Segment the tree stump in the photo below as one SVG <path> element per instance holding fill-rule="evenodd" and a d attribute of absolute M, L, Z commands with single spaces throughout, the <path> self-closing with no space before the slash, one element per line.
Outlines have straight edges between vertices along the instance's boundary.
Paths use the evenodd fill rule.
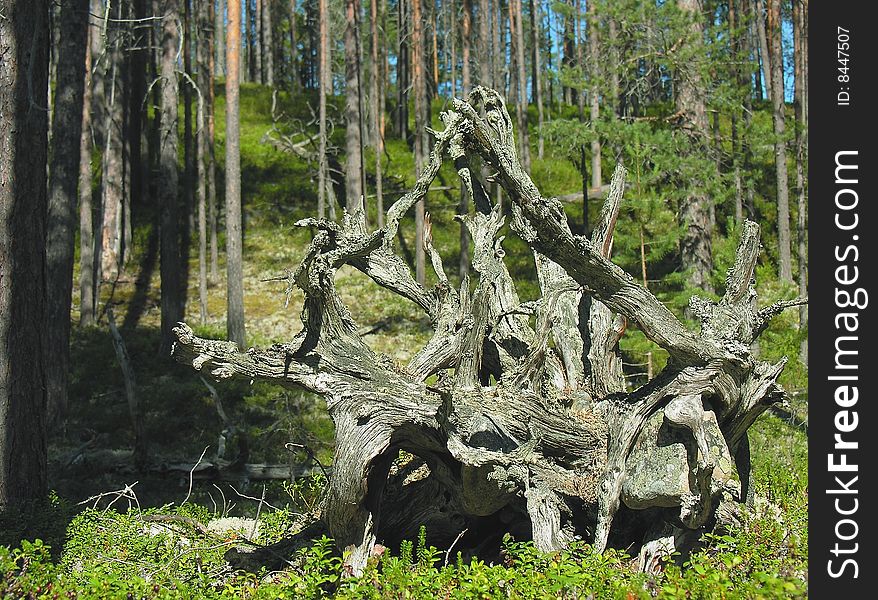
<path fill-rule="evenodd" d="M 491 532 L 510 532 L 549 552 L 580 538 L 602 551 L 612 540 L 640 542 L 642 569 L 653 568 L 656 553 L 672 552 L 677 542 L 712 524 L 719 501 L 743 501 L 741 473 L 748 473 L 747 430 L 757 417 L 785 393 L 777 381 L 786 360 L 771 365 L 753 357 L 750 345 L 787 302 L 757 310 L 753 273 L 759 250 L 759 226 L 744 222 L 736 257 L 718 303 L 694 296 L 689 304 L 702 323 L 699 332 L 689 330 L 660 301 L 610 260 L 613 232 L 624 189 L 624 168 L 617 168 L 598 223 L 590 239 L 572 233 L 559 201 L 541 195 L 518 161 L 511 120 L 502 99 L 494 90 L 478 87 L 441 116 L 446 129 L 437 133 L 429 161 L 414 187 L 389 209 L 384 227 L 368 232 L 362 212 L 345 215 L 343 224 L 310 218 L 297 223 L 318 231 L 290 283 L 304 292 L 303 330 L 289 343 L 242 351 L 234 343 L 197 338 L 185 323 L 177 327 L 173 357 L 217 378 L 244 377 L 304 388 L 324 397 L 336 429 L 335 456 L 322 516 L 353 574 L 361 573 L 376 543 L 391 545 L 415 536 L 422 523 L 436 547 L 476 545 Z M 450 285 L 427 224 L 424 246 L 439 282 L 431 290 L 419 285 L 392 246 L 402 217 L 424 196 L 445 159 L 452 161 L 477 210 L 461 217 L 472 239 L 474 286 L 465 277 L 458 290 Z M 335 288 L 334 275 L 342 265 L 354 266 L 378 284 L 416 303 L 433 322 L 433 336 L 405 366 L 369 349 Z M 470 160 L 478 155 L 511 199 L 511 228 L 532 247 L 542 296 L 535 302 L 521 303 L 504 261 L 501 209 L 491 202 Z M 633 325 L 670 354 L 666 368 L 644 386 L 626 392 L 618 343 L 626 325 Z M 403 465 L 394 459 L 403 451 L 417 458 Z"/>

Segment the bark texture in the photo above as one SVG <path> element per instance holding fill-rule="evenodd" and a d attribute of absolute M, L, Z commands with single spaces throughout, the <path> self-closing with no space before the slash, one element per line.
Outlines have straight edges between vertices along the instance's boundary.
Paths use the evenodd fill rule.
<path fill-rule="evenodd" d="M 44 365 L 49 358 L 43 327 L 46 317 L 45 245 L 46 241 L 47 187 L 46 177 L 48 127 L 46 101 L 48 90 L 49 9 L 46 0 L 0 0 L 0 118 L 0 220 L 0 509 L 44 498 L 47 491 L 46 408 Z"/>
<path fill-rule="evenodd" d="M 710 278 L 713 267 L 711 236 L 714 226 L 710 204 L 713 200 L 703 192 L 704 182 L 693 181 L 681 203 L 680 212 L 687 229 L 681 241 L 682 267 L 689 272 L 688 281 L 693 288 L 711 290 Z M 702 84 L 701 67 L 696 61 L 690 61 L 680 66 L 675 83 L 676 108 L 682 119 L 681 128 L 687 134 L 695 151 L 706 155 L 709 130 L 704 89 Z M 699 56 L 703 42 L 702 0 L 677 0 L 679 10 L 688 16 L 691 24 L 691 35 L 687 41 Z"/>
<path fill-rule="evenodd" d="M 49 418 L 49 424 L 55 423 L 66 415 L 73 269 L 79 178 L 85 71 L 85 52 L 88 42 L 88 0 L 66 3 L 61 7 L 60 48 L 58 63 L 58 75 L 55 92 L 51 159 L 50 166 L 46 252 L 47 301 L 49 346 L 56 350 L 55 359 L 47 363 L 46 378 Z"/>
<path fill-rule="evenodd" d="M 729 271 L 723 297 L 717 302 L 695 297 L 690 305 L 702 323 L 699 331 L 690 331 L 657 299 L 608 258 L 624 185 L 624 168 L 618 168 L 590 239 L 573 234 L 557 199 L 543 197 L 518 161 L 511 118 L 499 94 L 479 86 L 442 115 L 443 124 L 416 185 L 389 209 L 384 227 L 369 231 L 360 212 L 347 214 L 343 224 L 307 218 L 297 224 L 317 231 L 304 260 L 289 279 L 305 295 L 301 332 L 288 343 L 242 352 L 234 343 L 198 338 L 185 323 L 176 327 L 175 359 L 218 378 L 242 377 L 307 389 L 324 396 L 336 429 L 335 459 L 321 516 L 354 574 L 361 573 L 376 543 L 393 544 L 413 536 L 424 523 L 430 543 L 440 547 L 479 548 L 489 528 L 533 540 L 541 550 L 559 549 L 578 537 L 602 550 L 608 545 L 646 544 L 646 567 L 669 536 L 681 540 L 712 522 L 719 501 L 744 499 L 738 474 L 747 471 L 746 458 L 735 460 L 755 418 L 784 394 L 776 381 L 786 361 L 768 364 L 754 358 L 750 346 L 772 317 L 792 302 L 757 310 L 753 280 L 759 247 L 759 226 L 745 222 L 734 265 Z M 425 195 L 443 160 L 451 160 L 477 211 L 462 218 L 472 242 L 472 286 L 467 276 L 458 289 L 449 282 L 426 219 L 424 244 L 438 283 L 431 290 L 418 283 L 393 247 L 402 217 Z M 335 273 L 344 265 L 355 267 L 379 285 L 415 302 L 433 323 L 433 336 L 406 365 L 371 351 L 335 287 Z M 509 200 L 511 229 L 533 248 L 542 296 L 534 302 L 521 302 L 506 264 L 501 231 L 507 218 L 491 200 L 477 171 L 469 166 L 477 156 L 485 162 Z M 667 368 L 643 387 L 628 393 L 623 385 L 618 342 L 627 321 L 671 354 Z M 399 460 L 403 451 L 416 458 Z"/>
<path fill-rule="evenodd" d="M 229 22 L 227 43 L 226 76 L 225 88 L 226 92 L 226 242 L 227 268 L 227 331 L 229 338 L 244 347 L 245 335 L 243 292 L 241 180 L 240 157 L 239 87 L 240 9 L 240 0 L 228 0 Z"/>
<path fill-rule="evenodd" d="M 160 214 L 160 236 L 161 318 L 162 348 L 170 348 L 173 325 L 184 317 L 183 284 L 180 278 L 180 242 L 178 182 L 178 85 L 176 67 L 180 38 L 178 0 L 164 0 L 161 39 L 161 114 L 160 155 L 158 187 Z"/>

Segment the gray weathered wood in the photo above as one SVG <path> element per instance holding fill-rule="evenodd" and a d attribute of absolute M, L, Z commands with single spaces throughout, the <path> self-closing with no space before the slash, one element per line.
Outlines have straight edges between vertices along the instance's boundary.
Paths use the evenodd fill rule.
<path fill-rule="evenodd" d="M 743 501 L 739 474 L 749 469 L 745 432 L 761 412 L 784 396 L 777 380 L 785 361 L 772 365 L 755 359 L 750 346 L 772 316 L 791 303 L 757 309 L 753 278 L 759 243 L 759 226 L 747 222 L 720 302 L 692 298 L 693 311 L 701 320 L 700 332 L 688 329 L 652 294 L 611 261 L 612 236 L 624 189 L 624 168 L 617 169 L 591 240 L 573 234 L 558 201 L 542 197 L 517 160 L 511 120 L 501 97 L 491 90 L 478 87 L 441 116 L 445 125 L 414 188 L 389 208 L 384 226 L 370 231 L 360 210 L 346 214 L 342 224 L 310 218 L 299 223 L 317 229 L 306 256 L 289 280 L 304 293 L 303 328 L 290 342 L 243 352 L 234 343 L 197 338 L 186 324 L 176 328 L 175 358 L 217 378 L 242 377 L 308 389 L 324 397 L 336 428 L 335 457 L 321 517 L 345 557 L 350 573 L 361 573 L 376 544 L 397 543 L 426 523 L 429 540 L 439 547 L 482 548 L 487 539 L 460 533 L 501 527 L 519 537 L 531 537 L 542 550 L 558 549 L 578 537 L 602 550 L 611 542 L 619 507 L 653 511 L 656 527 L 644 533 L 643 568 L 709 523 L 719 501 Z M 393 247 L 400 221 L 424 196 L 444 160 L 452 160 L 477 211 L 460 217 L 471 239 L 473 290 L 466 276 L 457 289 L 450 284 L 426 220 L 424 249 L 437 276 L 432 290 L 418 283 Z M 432 320 L 434 335 L 405 366 L 370 350 L 335 287 L 335 273 L 345 264 L 359 268 L 376 283 L 417 304 Z M 512 202 L 511 229 L 533 248 L 542 296 L 523 304 L 503 260 L 503 213 L 491 202 L 477 171 L 468 167 L 478 156 Z M 667 367 L 643 387 L 626 392 L 617 342 L 629 323 L 671 354 Z"/>

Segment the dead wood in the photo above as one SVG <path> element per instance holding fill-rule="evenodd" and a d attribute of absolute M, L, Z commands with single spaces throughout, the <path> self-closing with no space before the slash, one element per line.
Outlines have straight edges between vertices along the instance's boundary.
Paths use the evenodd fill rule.
<path fill-rule="evenodd" d="M 624 168 L 615 172 L 600 219 L 590 239 L 572 233 L 559 200 L 542 196 L 518 161 L 511 119 L 500 95 L 480 86 L 441 115 L 446 129 L 437 133 L 429 160 L 415 186 L 388 210 L 384 228 L 368 230 L 362 213 L 345 214 L 343 223 L 307 218 L 298 224 L 317 230 L 306 256 L 291 278 L 305 296 L 301 332 L 290 342 L 265 348 L 240 349 L 232 342 L 198 338 L 185 323 L 175 329 L 174 358 L 218 379 L 240 377 L 304 388 L 324 397 L 336 429 L 335 458 L 321 517 L 353 573 L 361 573 L 376 544 L 394 544 L 426 523 L 429 540 L 438 547 L 475 547 L 499 530 L 533 540 L 541 550 L 554 550 L 580 538 L 600 549 L 635 534 L 643 543 L 643 569 L 712 522 L 720 501 L 743 501 L 741 475 L 749 472 L 746 430 L 767 407 L 781 400 L 784 393 L 777 380 L 786 361 L 769 365 L 753 355 L 750 345 L 782 306 L 758 310 L 753 279 L 759 246 L 759 225 L 746 221 L 724 294 L 718 303 L 694 296 L 690 306 L 702 325 L 694 332 L 611 260 L 612 236 L 624 189 Z M 450 283 L 427 226 L 425 248 L 439 282 L 430 290 L 418 283 L 393 248 L 401 218 L 426 194 L 443 160 L 452 160 L 476 211 L 460 217 L 472 239 L 474 288 L 466 278 L 458 288 Z M 342 265 L 354 266 L 380 285 L 416 303 L 434 324 L 433 336 L 405 366 L 371 350 L 335 288 L 335 274 Z M 502 232 L 506 219 L 491 201 L 478 172 L 468 165 L 478 155 L 512 202 L 511 229 L 533 248 L 542 295 L 536 302 L 522 303 L 504 260 Z M 628 392 L 623 383 L 618 342 L 626 326 L 635 326 L 671 355 L 666 368 L 642 388 Z"/>

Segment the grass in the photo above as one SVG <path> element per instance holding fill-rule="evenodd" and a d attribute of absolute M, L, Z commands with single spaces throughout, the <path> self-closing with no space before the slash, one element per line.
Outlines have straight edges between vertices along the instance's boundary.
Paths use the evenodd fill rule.
<path fill-rule="evenodd" d="M 428 548 L 422 540 L 374 558 L 363 578 L 343 579 L 340 559 L 325 540 L 301 552 L 283 572 L 251 574 L 230 571 L 222 553 L 242 543 L 240 531 L 205 534 L 193 528 L 187 518 L 204 523 L 226 515 L 260 516 L 260 544 L 278 539 L 296 527 L 297 514 L 311 508 L 322 482 L 319 478 L 243 489 L 197 482 L 135 472 L 126 467 L 133 439 L 121 377 L 104 320 L 98 327 L 73 329 L 70 416 L 67 431 L 53 439 L 49 454 L 53 497 L 24 514 L 0 516 L 0 597 L 77 597 L 306 598 L 330 594 L 345 598 L 581 598 L 668 598 L 801 597 L 807 594 L 807 454 L 805 433 L 770 413 L 760 418 L 750 431 L 757 503 L 738 528 L 706 536 L 701 547 L 680 566 L 669 562 L 659 575 L 638 574 L 632 558 L 619 550 L 596 555 L 584 544 L 549 556 L 535 551 L 532 545 L 507 541 L 501 564 L 459 558 L 443 549 Z M 241 89 L 245 312 L 249 345 L 263 345 L 290 340 L 301 327 L 302 296 L 295 291 L 287 300 L 285 281 L 271 280 L 298 266 L 311 235 L 293 223 L 316 212 L 313 166 L 264 142 L 271 127 L 271 97 L 264 87 L 246 84 Z M 190 370 L 159 355 L 159 286 L 157 262 L 148 250 L 153 231 L 146 210 L 135 231 L 133 254 L 116 287 L 104 286 L 102 300 L 116 302 L 119 322 L 134 314 L 138 278 L 142 279 L 143 314 L 122 331 L 135 368 L 153 462 L 173 462 L 215 456 L 223 425 L 208 389 Z M 333 426 L 319 397 L 247 381 L 217 384 L 217 392 L 232 420 L 249 435 L 251 461 L 280 462 L 304 459 L 285 450 L 286 441 L 308 444 L 324 464 L 331 462 Z M 361 327 L 383 322 L 386 326 L 365 338 L 374 350 L 402 364 L 421 347 L 431 333 L 428 321 L 415 305 L 375 285 L 361 273 L 347 267 L 339 270 L 336 287 Z M 426 202 L 434 224 L 434 237 L 452 281 L 458 284 L 459 225 L 453 221 L 458 201 L 456 174 L 445 164 L 434 186 L 454 189 L 431 191 Z M 186 319 L 201 336 L 225 337 L 224 264 L 218 282 L 208 289 L 208 319 L 200 323 L 197 300 L 197 254 L 192 247 Z M 548 152 L 542 161 L 534 155 L 533 180 L 546 196 L 578 191 L 581 177 L 569 160 Z M 388 138 L 384 167 L 387 180 L 386 208 L 414 181 L 412 156 L 405 141 Z M 531 252 L 512 232 L 505 232 L 508 265 L 524 301 L 539 296 Z M 797 355 L 800 333 L 790 312 L 774 322 L 762 338 L 759 350 L 767 361 Z M 621 342 L 626 362 L 639 364 L 650 351 L 658 372 L 667 356 L 632 327 Z M 792 291 L 777 284 L 765 263 L 757 274 L 763 303 L 789 297 Z M 278 94 L 278 107 L 289 118 L 307 121 L 311 116 L 305 100 Z M 734 254 L 734 243 L 718 236 L 715 242 L 718 282 Z M 684 299 L 678 282 L 656 288 L 657 295 L 680 313 Z M 782 380 L 789 389 L 803 388 L 808 371 L 793 359 Z M 222 88 L 217 96 L 217 164 L 225 159 Z M 620 260 L 638 278 L 639 260 L 629 245 L 620 244 Z M 414 248 L 414 218 L 409 214 L 401 226 L 407 248 Z M 79 504 L 90 496 L 127 487 L 134 493 Z M 807 416 L 806 397 L 794 394 L 790 410 L 799 417 Z M 572 224 L 582 224 L 582 203 L 565 205 Z M 159 514 L 182 517 L 167 527 L 156 526 L 149 516 Z M 264 495 L 272 509 L 247 498 Z M 343 145 L 343 131 L 336 130 L 332 142 Z M 91 452 L 78 452 L 92 436 Z M 374 155 L 366 152 L 367 170 L 374 164 Z M 224 189 L 221 167 L 216 189 Z M 592 223 L 600 206 L 592 202 Z M 631 363 L 629 372 L 644 370 Z"/>

